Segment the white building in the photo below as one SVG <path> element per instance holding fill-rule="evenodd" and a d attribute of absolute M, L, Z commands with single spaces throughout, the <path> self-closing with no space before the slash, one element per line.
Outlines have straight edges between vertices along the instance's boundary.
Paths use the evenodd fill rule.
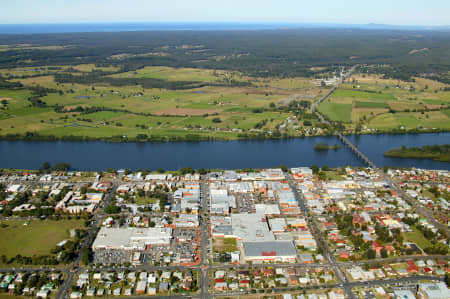
<path fill-rule="evenodd" d="M 102 227 L 97 236 L 92 246 L 94 251 L 103 249 L 122 250 L 145 250 L 147 246 L 169 246 L 172 238 L 172 228 L 110 228 Z"/>

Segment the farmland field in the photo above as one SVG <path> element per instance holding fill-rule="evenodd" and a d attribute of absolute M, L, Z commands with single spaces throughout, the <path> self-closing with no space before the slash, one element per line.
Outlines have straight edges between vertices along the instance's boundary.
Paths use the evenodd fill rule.
<path fill-rule="evenodd" d="M 363 130 L 378 130 L 386 132 L 399 129 L 410 130 L 422 129 L 427 130 L 448 130 L 450 126 L 450 114 L 448 110 L 450 103 L 450 93 L 448 89 L 448 85 L 423 78 L 415 78 L 415 82 L 404 82 L 399 80 L 385 79 L 378 75 L 365 75 L 355 74 L 348 79 L 325 101 L 319 107 L 319 111 L 334 121 L 342 121 L 347 128 L 355 128 L 355 124 L 358 123 L 364 126 Z"/>
<path fill-rule="evenodd" d="M 288 111 L 278 110 L 279 106 L 288 104 L 299 97 L 304 101 L 310 102 L 323 91 L 308 79 L 302 78 L 283 79 L 267 78 L 253 78 L 250 84 L 248 78 L 236 72 L 228 72 L 203 69 L 160 67 L 148 67 L 132 72 L 117 72 L 117 68 L 83 64 L 69 68 L 62 66 L 52 67 L 75 77 L 93 72 L 114 72 L 111 78 L 147 78 L 182 84 L 182 82 L 198 82 L 205 85 L 200 87 L 184 89 L 144 88 L 138 85 L 113 86 L 108 83 L 83 84 L 77 83 L 58 83 L 54 75 L 45 75 L 46 69 L 40 70 L 39 76 L 28 77 L 14 80 L 31 89 L 42 86 L 59 92 L 48 92 L 40 98 L 41 104 L 34 104 L 29 100 L 32 95 L 29 90 L 14 90 L 0 89 L 0 98 L 8 99 L 8 103 L 0 112 L 0 135 L 33 133 L 60 138 L 67 136 L 74 136 L 98 139 L 107 138 L 136 138 L 142 136 L 186 138 L 193 133 L 201 138 L 236 139 L 239 133 L 251 132 L 255 128 L 264 132 L 278 130 L 294 136 L 303 134 L 303 121 L 298 117 L 296 122 L 286 122 L 294 115 Z M 6 74 L 20 71 L 8 69 L 0 71 Z M 230 85 L 230 82 L 243 82 L 243 86 Z"/>
<path fill-rule="evenodd" d="M 338 121 L 346 122 L 350 122 L 351 120 L 351 114 L 352 106 L 351 104 L 335 103 L 334 103 L 325 102 L 320 105 L 319 110 L 321 112 L 325 114 L 330 117 L 330 119 Z"/>
<path fill-rule="evenodd" d="M 333 96 L 338 97 L 348 98 L 359 99 L 381 100 L 390 100 L 392 101 L 397 99 L 391 94 L 372 92 L 368 92 L 364 91 L 356 90 L 338 89 Z"/>
<path fill-rule="evenodd" d="M 389 107 L 388 105 L 383 102 L 382 103 L 376 102 L 370 102 L 356 101 L 355 104 L 355 108 L 385 108 Z"/>

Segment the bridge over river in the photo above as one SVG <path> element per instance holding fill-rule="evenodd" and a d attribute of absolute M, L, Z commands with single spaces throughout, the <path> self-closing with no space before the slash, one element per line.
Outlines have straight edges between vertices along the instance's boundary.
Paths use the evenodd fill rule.
<path fill-rule="evenodd" d="M 337 132 L 336 135 L 339 140 L 347 147 L 364 163 L 371 168 L 375 169 L 377 168 L 375 164 L 363 153 L 352 143 L 351 143 L 349 139 L 342 134 L 341 132 Z"/>
<path fill-rule="evenodd" d="M 311 113 L 315 113 L 318 117 L 321 122 L 328 125 L 329 123 L 321 114 L 316 111 L 316 108 L 331 95 L 337 90 L 340 84 L 342 84 L 345 79 L 352 75 L 356 67 L 356 66 L 348 71 L 329 91 L 318 100 L 312 104 L 310 109 Z M 346 137 L 340 132 L 336 130 L 335 134 L 339 140 L 355 154 L 363 163 L 372 168 L 375 169 L 377 168 L 375 164 L 364 154 Z"/>
<path fill-rule="evenodd" d="M 421 215 L 426 217 L 429 222 L 439 229 L 443 230 L 450 236 L 450 231 L 447 226 L 437 221 L 434 217 L 433 212 L 425 207 L 416 200 L 412 198 L 407 194 L 387 175 L 382 171 L 378 169 L 380 174 L 384 179 L 391 187 L 395 191 L 404 199 L 416 208 L 417 212 Z M 372 169 L 377 170 L 377 166 L 363 153 L 344 135 L 339 131 L 335 129 L 335 134 L 339 140 L 341 142 L 348 148 L 365 164 Z M 325 124 L 329 125 L 331 123 L 324 118 L 322 114 L 316 111 L 316 107 L 322 102 L 332 95 L 334 91 L 338 89 L 339 85 L 355 71 L 355 66 L 338 81 L 338 83 L 323 96 L 321 98 L 311 105 L 311 112 L 316 114 L 320 121 Z"/>

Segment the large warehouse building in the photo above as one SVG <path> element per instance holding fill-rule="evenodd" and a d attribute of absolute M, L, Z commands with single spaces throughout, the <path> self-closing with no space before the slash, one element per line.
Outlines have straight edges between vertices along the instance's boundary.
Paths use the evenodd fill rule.
<path fill-rule="evenodd" d="M 172 228 L 110 228 L 102 227 L 97 236 L 92 246 L 93 251 L 105 249 L 114 250 L 140 250 L 144 251 L 147 247 L 154 246 L 169 246 L 172 238 Z"/>
<path fill-rule="evenodd" d="M 258 263 L 265 262 L 295 262 L 297 257 L 297 251 L 292 241 L 268 241 L 264 242 L 243 242 L 244 254 L 244 258 L 246 262 L 250 261 Z"/>

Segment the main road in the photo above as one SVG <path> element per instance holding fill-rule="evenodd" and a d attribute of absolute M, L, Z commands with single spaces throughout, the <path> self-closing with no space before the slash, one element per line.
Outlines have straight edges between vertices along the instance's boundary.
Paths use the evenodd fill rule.
<path fill-rule="evenodd" d="M 105 207 L 109 205 L 116 191 L 120 181 L 117 180 L 113 182 L 113 185 L 106 195 L 105 198 L 95 214 L 91 225 L 85 237 L 84 237 L 77 256 L 73 264 L 73 269 L 66 269 L 65 273 L 67 276 L 63 283 L 60 287 L 55 298 L 58 299 L 63 299 L 68 298 L 69 291 L 73 280 L 75 276 L 79 271 L 80 264 L 82 256 L 85 251 L 89 251 L 89 247 L 92 243 L 102 223 L 102 220 L 104 216 L 104 211 Z"/>
<path fill-rule="evenodd" d="M 311 230 L 318 245 L 329 264 L 333 270 L 349 299 L 356 299 L 350 288 L 347 283 L 348 282 L 346 277 L 330 249 L 327 242 L 323 237 L 316 224 L 313 217 L 309 217 L 309 208 L 307 207 L 305 199 L 302 193 L 298 189 L 296 184 L 292 177 L 289 173 L 285 173 L 289 184 L 296 198 L 298 203 L 304 214 L 307 220 L 307 222 Z"/>
<path fill-rule="evenodd" d="M 201 274 L 200 287 L 201 295 L 200 293 L 201 298 L 210 298 L 209 289 L 209 273 L 210 269 L 208 259 L 208 251 L 210 239 L 209 236 L 209 210 L 208 206 L 209 194 L 209 190 L 207 182 L 207 175 L 203 175 L 200 185 L 201 216 L 201 230 L 200 255 L 201 263 L 200 261 Z"/>

